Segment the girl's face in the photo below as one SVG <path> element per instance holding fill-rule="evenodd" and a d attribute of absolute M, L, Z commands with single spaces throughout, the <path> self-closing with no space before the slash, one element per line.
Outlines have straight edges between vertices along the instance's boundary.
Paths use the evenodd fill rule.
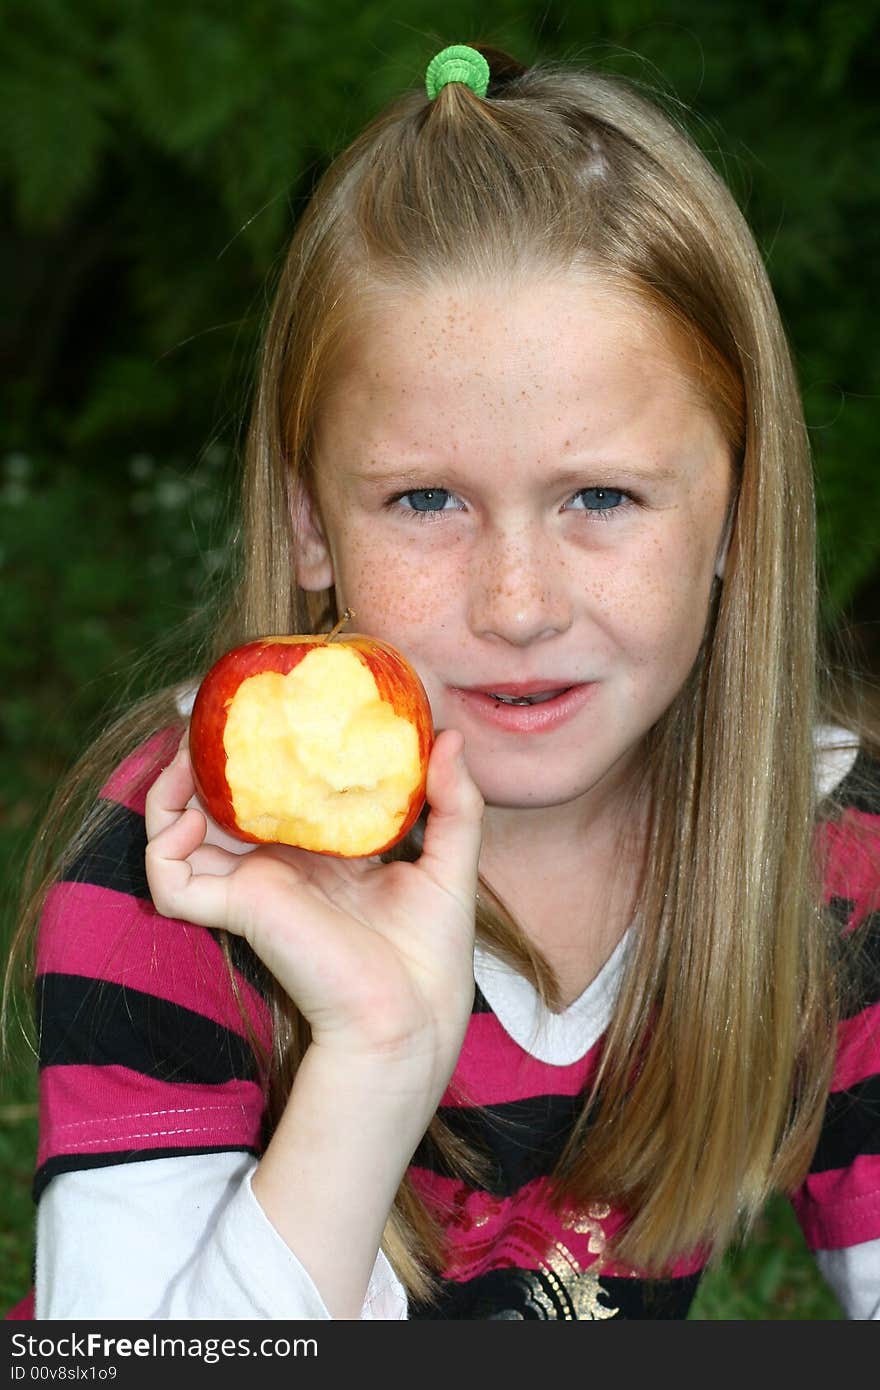
<path fill-rule="evenodd" d="M 396 645 L 417 669 L 428 691 L 437 728 L 456 727 L 465 735 L 468 765 L 489 806 L 538 809 L 580 803 L 585 811 L 630 771 L 646 734 L 678 693 L 699 652 L 715 570 L 720 567 L 731 482 L 730 457 L 720 429 L 655 318 L 620 291 L 573 276 L 512 290 L 499 284 L 400 296 L 377 310 L 344 357 L 318 424 L 314 500 L 300 504 L 298 582 L 308 590 L 335 586 L 339 610 L 354 609 L 353 627 Z"/>

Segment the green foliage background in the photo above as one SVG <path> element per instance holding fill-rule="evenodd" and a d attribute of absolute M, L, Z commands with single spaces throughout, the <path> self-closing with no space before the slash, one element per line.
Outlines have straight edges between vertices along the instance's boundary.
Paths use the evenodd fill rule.
<path fill-rule="evenodd" d="M 129 663 L 182 621 L 222 578 L 231 519 L 227 505 L 268 286 L 303 200 L 328 160 L 384 102 L 421 79 L 428 57 L 447 42 L 489 40 L 522 57 L 586 61 L 626 75 L 655 93 L 686 125 L 735 190 L 765 255 L 798 362 L 816 460 L 827 622 L 871 617 L 880 565 L 880 473 L 875 460 L 880 341 L 874 331 L 880 162 L 877 157 L 878 0 L 780 0 L 771 8 L 731 0 L 555 3 L 435 1 L 251 0 L 244 6 L 201 0 L 4 0 L 0 4 L 0 240 L 6 272 L 0 393 L 0 863 L 7 934 L 25 845 L 52 785 L 106 711 L 155 673 L 151 661 L 132 678 Z M 695 1315 L 730 1318 L 834 1318 L 840 1312 L 815 1275 L 786 1208 L 773 1204 L 753 1240 L 705 1283 Z M 33 1076 L 27 1058 L 5 1070 L 0 1118 L 2 1296 L 12 1302 L 28 1284 L 31 1234 L 28 1190 L 35 1130 Z M 876 627 L 861 627 L 868 664 L 876 663 Z"/>

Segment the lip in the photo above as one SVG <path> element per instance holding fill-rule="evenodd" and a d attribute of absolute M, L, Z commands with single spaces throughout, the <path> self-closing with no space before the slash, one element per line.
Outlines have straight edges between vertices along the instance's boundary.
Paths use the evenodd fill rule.
<path fill-rule="evenodd" d="M 559 688 L 563 683 L 552 683 L 544 681 L 475 688 L 450 687 L 450 693 L 470 715 L 497 729 L 513 733 L 532 734 L 552 731 L 574 717 L 589 701 L 597 687 L 597 682 L 583 682 L 574 684 L 553 699 L 531 706 L 504 705 L 494 700 L 487 690 L 516 697 Z"/>
<path fill-rule="evenodd" d="M 492 683 L 476 686 L 458 688 L 464 690 L 468 693 L 495 693 L 515 697 L 524 697 L 544 693 L 548 691 L 562 691 L 581 683 L 570 679 L 561 678 L 557 680 L 536 680 L 523 682 L 505 683 Z"/>

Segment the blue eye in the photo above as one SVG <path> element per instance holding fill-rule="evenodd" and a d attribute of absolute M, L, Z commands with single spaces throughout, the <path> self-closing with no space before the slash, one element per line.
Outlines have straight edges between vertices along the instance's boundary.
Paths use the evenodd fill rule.
<path fill-rule="evenodd" d="M 430 512 L 443 510 L 448 499 L 451 494 L 445 489 L 416 489 L 400 495 L 400 501 L 404 498 L 410 500 L 412 510 L 423 512 Z"/>
<path fill-rule="evenodd" d="M 446 506 L 454 496 L 449 490 L 438 488 L 426 488 L 422 489 L 411 489 L 391 497 L 385 505 L 399 511 L 411 520 L 428 521 L 437 518 L 445 511 L 459 509 Z"/>
<path fill-rule="evenodd" d="M 617 509 L 627 500 L 627 494 L 619 490 L 602 487 L 592 487 L 579 490 L 575 497 L 583 500 L 583 509 L 592 512 L 605 512 Z"/>
<path fill-rule="evenodd" d="M 427 521 L 438 519 L 446 512 L 464 509 L 456 495 L 447 489 L 430 487 L 430 488 L 411 489 L 398 493 L 387 499 L 384 507 L 398 512 L 415 521 Z M 620 510 L 626 510 L 633 500 L 628 493 L 618 489 L 596 486 L 580 489 L 574 494 L 567 505 L 571 510 L 582 510 L 589 518 L 606 521 L 611 513 Z"/>

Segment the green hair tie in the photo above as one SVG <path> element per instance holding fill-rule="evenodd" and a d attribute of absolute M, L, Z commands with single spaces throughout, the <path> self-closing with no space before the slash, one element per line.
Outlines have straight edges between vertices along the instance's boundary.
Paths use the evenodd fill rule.
<path fill-rule="evenodd" d="M 488 61 L 476 50 L 466 45 L 454 45 L 444 49 L 433 58 L 427 67 L 425 81 L 428 98 L 432 101 L 444 86 L 450 83 L 464 83 L 480 97 L 485 97 L 489 85 L 490 71 Z"/>

